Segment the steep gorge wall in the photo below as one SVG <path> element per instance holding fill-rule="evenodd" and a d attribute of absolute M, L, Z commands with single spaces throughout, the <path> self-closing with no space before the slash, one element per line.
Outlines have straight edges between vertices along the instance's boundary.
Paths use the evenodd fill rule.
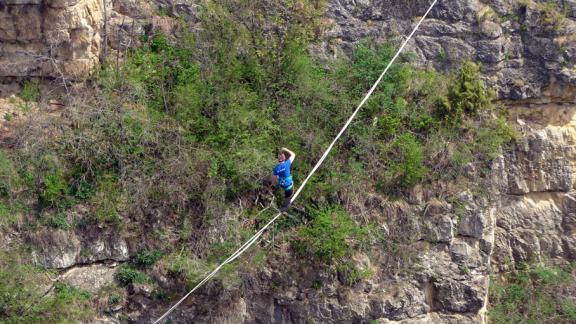
<path fill-rule="evenodd" d="M 518 122 L 525 135 L 519 142 L 515 150 L 506 153 L 502 158 L 495 162 L 495 182 L 501 184 L 501 197 L 496 215 L 495 248 L 492 258 L 496 266 L 495 271 L 511 270 L 518 262 L 532 262 L 576 259 L 576 105 L 549 106 L 511 109 L 511 114 Z"/>
<path fill-rule="evenodd" d="M 465 191 L 459 196 L 462 206 L 429 198 L 435 194 L 415 193 L 409 202 L 390 202 L 380 197 L 367 197 L 361 211 L 379 222 L 389 235 L 405 236 L 410 239 L 403 247 L 408 253 L 407 259 L 397 258 L 377 248 L 373 256 L 357 255 L 356 261 L 374 270 L 374 277 L 348 288 L 337 274 L 301 264 L 287 253 L 257 272 L 240 274 L 240 286 L 228 291 L 217 280 L 186 302 L 174 315 L 175 322 L 246 322 L 303 323 L 309 320 L 320 322 L 362 322 L 371 319 L 417 322 L 482 322 L 491 272 L 510 270 L 517 263 L 545 259 L 574 260 L 576 256 L 576 197 L 574 183 L 576 178 L 575 79 L 576 44 L 575 33 L 576 1 L 564 1 L 568 9 L 561 25 L 549 26 L 542 23 L 543 15 L 538 6 L 522 8 L 516 1 L 461 1 L 441 1 L 410 46 L 419 63 L 448 71 L 464 59 L 483 62 L 485 80 L 494 88 L 501 100 L 528 100 L 537 104 L 553 102 L 564 105 L 534 106 L 523 105 L 510 111 L 524 134 L 518 145 L 495 161 L 486 192 Z M 0 6 L 0 77 L 4 82 L 30 76 L 58 78 L 64 75 L 78 77 L 85 75 L 97 64 L 102 45 L 103 7 L 99 0 L 41 1 L 11 0 Z M 332 24 L 321 45 L 313 50 L 326 59 L 336 58 L 349 52 L 353 44 L 368 36 L 382 41 L 406 34 L 416 18 L 428 5 L 428 1 L 374 0 L 331 0 L 327 15 Z M 39 231 L 29 238 L 39 263 L 55 268 L 68 268 L 80 264 L 110 260 L 125 261 L 134 250 L 129 242 L 138 239 L 103 233 L 82 237 L 72 233 Z M 119 29 L 108 34 L 111 48 L 145 32 L 144 20 L 151 15 L 141 2 L 122 0 L 110 5 L 110 17 Z M 134 292 L 127 310 L 133 320 L 140 321 L 156 317 L 167 305 L 158 305 L 148 293 Z M 193 18 L 197 10 L 193 1 L 158 1 L 154 4 L 172 14 Z M 314 287 L 314 282 L 324 282 L 321 288 Z"/>
<path fill-rule="evenodd" d="M 349 288 L 345 283 L 345 276 L 298 260 L 287 251 L 287 246 L 275 247 L 280 252 L 266 266 L 240 273 L 240 284 L 231 289 L 224 288 L 219 281 L 209 282 L 205 288 L 190 297 L 171 317 L 174 322 L 265 323 L 368 323 L 372 320 L 382 323 L 481 323 L 486 321 L 487 298 L 491 275 L 511 270 L 521 263 L 547 262 L 560 263 L 576 260 L 576 105 L 570 105 L 537 107 L 520 106 L 511 109 L 511 120 L 520 130 L 521 136 L 517 144 L 494 162 L 488 175 L 480 177 L 458 196 L 458 202 L 437 199 L 438 193 L 415 190 L 405 201 L 391 201 L 379 196 L 367 195 L 363 204 L 353 207 L 366 218 L 380 224 L 385 236 L 385 245 L 374 245 L 369 253 L 355 255 L 354 260 L 359 266 L 372 270 L 373 275 Z M 147 310 L 146 297 L 128 308 L 136 318 L 148 320 L 157 317 L 167 306 Z M 397 249 L 386 248 L 387 243 L 397 244 Z"/>
<path fill-rule="evenodd" d="M 476 0 L 456 1 L 441 0 L 431 13 L 430 17 L 410 43 L 408 49 L 416 55 L 417 62 L 443 70 L 450 70 L 464 60 L 481 61 L 486 82 L 493 87 L 499 99 L 516 100 L 532 99 L 537 102 L 562 101 L 574 101 L 576 49 L 576 0 L 558 0 L 555 6 L 545 6 L 549 1 Z M 103 0 L 5 0 L 0 3 L 0 83 L 6 83 L 17 78 L 36 76 L 58 78 L 64 75 L 71 78 L 83 77 L 96 65 L 103 46 L 102 39 L 107 38 L 109 47 L 116 48 L 137 43 L 139 36 L 151 30 L 151 22 L 169 33 L 173 29 L 168 18 L 155 16 L 154 11 L 193 21 L 197 20 L 198 9 L 197 0 L 159 0 L 151 2 L 140 0 L 123 0 L 107 1 L 105 16 Z M 313 49 L 316 54 L 327 59 L 335 58 L 349 53 L 353 44 L 368 37 L 377 41 L 397 40 L 407 34 L 413 26 L 417 17 L 429 6 L 430 1 L 372 0 L 330 0 L 327 7 L 326 22 L 330 27 L 323 37 L 323 43 Z M 105 38 L 104 17 L 108 17 L 109 24 Z"/>

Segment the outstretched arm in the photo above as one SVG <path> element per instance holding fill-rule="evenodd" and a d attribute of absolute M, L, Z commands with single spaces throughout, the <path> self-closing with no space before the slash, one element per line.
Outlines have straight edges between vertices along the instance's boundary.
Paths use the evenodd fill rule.
<path fill-rule="evenodd" d="M 289 159 L 291 163 L 293 162 L 296 156 L 296 154 L 290 150 L 286 148 L 283 147 L 282 150 L 290 154 L 290 155 Z"/>

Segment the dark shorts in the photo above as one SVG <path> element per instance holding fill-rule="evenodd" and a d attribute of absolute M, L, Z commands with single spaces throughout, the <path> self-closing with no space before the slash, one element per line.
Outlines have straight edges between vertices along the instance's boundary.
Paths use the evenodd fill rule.
<path fill-rule="evenodd" d="M 292 197 L 293 192 L 293 188 L 289 188 L 291 189 L 286 190 L 288 189 L 283 189 L 285 190 L 284 195 L 285 193 L 285 198 L 287 199 L 291 197 Z"/>

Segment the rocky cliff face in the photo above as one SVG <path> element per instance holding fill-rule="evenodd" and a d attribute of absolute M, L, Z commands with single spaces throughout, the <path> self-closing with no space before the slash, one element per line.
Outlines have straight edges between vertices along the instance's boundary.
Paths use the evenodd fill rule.
<path fill-rule="evenodd" d="M 518 124 L 522 134 L 518 144 L 498 158 L 490 170 L 469 170 L 479 181 L 452 199 L 441 198 L 442 187 L 435 193 L 416 190 L 404 201 L 389 201 L 382 197 L 367 197 L 362 205 L 352 206 L 380 224 L 388 242 L 365 254 L 355 255 L 355 262 L 374 274 L 367 279 L 349 287 L 345 274 L 316 268 L 311 264 L 303 264 L 288 253 L 281 253 L 262 269 L 240 273 L 240 285 L 230 289 L 215 280 L 188 300 L 173 315 L 174 322 L 269 323 L 341 322 L 345 323 L 402 321 L 413 323 L 483 322 L 490 273 L 512 269 L 518 263 L 545 259 L 576 260 L 576 68 L 576 1 L 563 1 L 563 10 L 555 12 L 536 1 L 485 0 L 447 1 L 442 0 L 409 46 L 419 63 L 448 71 L 464 59 L 483 62 L 485 80 L 502 100 L 524 100 L 511 109 L 511 121 Z M 99 0 L 42 1 L 10 0 L 0 4 L 0 81 L 7 83 L 16 78 L 34 76 L 55 78 L 86 75 L 97 63 L 102 48 L 104 7 Z M 330 0 L 327 14 L 332 26 L 325 35 L 322 44 L 312 50 L 327 59 L 345 55 L 353 44 L 368 36 L 383 41 L 404 36 L 428 5 L 428 1 L 370 0 Z M 86 263 L 126 260 L 132 252 L 129 238 L 106 233 L 93 234 L 38 231 L 26 239 L 34 249 L 37 262 L 48 267 L 67 268 Z M 175 27 L 168 18 L 152 17 L 152 7 L 160 8 L 166 13 L 194 19 L 197 9 L 194 1 L 156 1 L 151 8 L 132 0 L 121 0 L 107 6 L 111 24 L 107 37 L 111 49 L 121 50 L 154 25 L 169 32 Z M 125 311 L 136 322 L 157 317 L 168 305 L 156 302 L 145 289 L 133 291 Z M 88 282 L 105 272 L 110 280 L 109 268 L 96 270 L 88 267 L 72 271 L 73 282 Z M 173 290 L 181 291 L 159 274 L 157 280 Z"/>
<path fill-rule="evenodd" d="M 101 29 L 104 11 L 102 1 L 98 0 L 5 0 L 0 3 L 0 79 L 4 82 L 21 77 L 42 77 L 59 78 L 63 76 L 74 78 L 86 75 L 98 62 L 101 46 Z"/>
<path fill-rule="evenodd" d="M 137 46 L 139 37 L 156 29 L 160 29 L 167 34 L 172 33 L 175 24 L 171 18 L 155 16 L 153 7 L 159 10 L 166 10 L 160 1 L 157 5 L 153 2 L 134 0 L 113 1 L 109 0 L 2 0 L 0 4 L 0 95 L 10 95 L 18 92 L 17 84 L 26 79 L 37 78 L 50 82 L 56 79 L 61 81 L 66 80 L 74 81 L 83 79 L 102 61 L 117 54 L 121 56 L 128 48 Z M 190 10 L 195 7 L 191 2 L 185 5 Z"/>
<path fill-rule="evenodd" d="M 463 1 L 439 1 L 430 18 L 421 28 L 410 45 L 409 50 L 415 53 L 421 64 L 431 64 L 440 69 L 450 69 L 463 60 L 482 61 L 487 82 L 495 88 L 499 98 L 515 100 L 533 98 L 551 101 L 555 97 L 574 100 L 574 98 L 564 98 L 567 94 L 560 89 L 576 86 L 576 73 L 573 68 L 576 57 L 576 41 L 574 37 L 576 30 L 576 1 L 558 1 L 566 7 L 559 12 L 554 12 L 542 4 L 547 1 L 467 0 Z M 407 34 L 414 23 L 415 18 L 429 6 L 430 1 L 380 1 L 336 0 L 330 2 L 328 15 L 334 22 L 334 28 L 328 33 L 324 49 L 325 56 L 336 55 L 339 49 L 349 50 L 351 45 L 360 39 L 371 37 L 381 41 Z"/>
<path fill-rule="evenodd" d="M 517 124 L 522 134 L 517 145 L 495 161 L 487 175 L 478 177 L 477 182 L 453 200 L 437 198 L 438 192 L 423 192 L 416 189 L 406 201 L 393 202 L 377 196 L 366 197 L 364 204 L 355 207 L 366 219 L 377 220 L 386 235 L 385 242 L 366 254 L 355 255 L 355 262 L 365 269 L 371 269 L 372 276 L 350 287 L 346 283 L 346 274 L 325 270 L 295 259 L 288 253 L 281 253 L 261 270 L 241 272 L 241 284 L 235 289 L 225 289 L 219 281 L 211 282 L 176 311 L 171 318 L 178 323 L 192 322 L 251 323 L 306 323 L 313 322 L 366 323 L 376 318 L 378 323 L 483 323 L 486 319 L 485 311 L 491 274 L 513 269 L 517 264 L 542 261 L 561 262 L 575 259 L 576 247 L 576 187 L 576 107 L 571 105 L 543 107 L 516 107 L 511 109 L 511 122 Z M 166 308 L 145 310 L 146 299 L 140 299 L 140 303 L 132 304 L 129 309 L 140 319 L 153 318 Z M 288 247 L 279 246 L 280 251 Z"/>
<path fill-rule="evenodd" d="M 501 200 L 496 212 L 495 249 L 492 258 L 498 269 L 503 270 L 511 269 L 517 262 L 539 261 L 543 258 L 556 258 L 574 260 L 576 255 L 575 234 L 576 193 L 575 189 L 576 135 L 576 106 L 549 106 L 512 110 L 526 134 L 515 149 L 506 154 L 497 164 L 497 177 L 502 180 Z"/>
<path fill-rule="evenodd" d="M 551 105 L 544 107 L 517 107 L 512 109 L 512 122 L 517 124 L 522 134 L 517 145 L 495 161 L 489 173 L 455 199 L 446 200 L 433 198 L 438 193 L 414 191 L 407 201 L 393 202 L 377 196 L 367 197 L 363 205 L 357 207 L 367 219 L 377 220 L 386 234 L 385 244 L 375 246 L 373 251 L 355 256 L 355 262 L 363 268 L 372 270 L 373 275 L 350 287 L 346 285 L 346 274 L 317 268 L 283 253 L 260 270 L 243 272 L 238 288 L 226 289 L 217 281 L 210 283 L 175 312 L 171 318 L 176 322 L 267 323 L 302 323 L 315 322 L 368 323 L 371 318 L 382 324 L 397 321 L 404 323 L 483 323 L 486 319 L 485 311 L 491 274 L 513 269 L 517 264 L 542 261 L 561 262 L 576 258 L 576 177 L 576 107 Z M 162 309 L 145 310 L 146 299 L 141 299 L 139 304 L 132 304 L 131 309 L 138 318 L 155 318 Z"/>
<path fill-rule="evenodd" d="M 464 1 L 440 1 L 407 49 L 415 54 L 418 62 L 448 71 L 464 60 L 482 61 L 486 80 L 495 90 L 500 99 L 520 100 L 531 99 L 541 102 L 554 101 L 574 101 L 576 46 L 576 1 L 561 1 L 551 6 L 549 1 L 468 0 Z M 7 83 L 15 78 L 35 76 L 58 78 L 63 76 L 77 78 L 86 75 L 97 63 L 102 49 L 110 47 L 121 51 L 137 43 L 139 36 L 157 27 L 169 33 L 175 28 L 169 18 L 155 16 L 154 11 L 194 21 L 199 9 L 195 0 L 147 2 L 135 0 L 107 1 L 106 7 L 102 0 L 5 0 L 0 6 L 0 81 Z M 332 26 L 325 34 L 323 44 L 314 50 L 320 55 L 328 59 L 348 53 L 354 43 L 367 38 L 382 41 L 397 39 L 408 33 L 417 18 L 429 5 L 429 1 L 363 0 L 331 0 L 328 5 L 327 23 Z"/>

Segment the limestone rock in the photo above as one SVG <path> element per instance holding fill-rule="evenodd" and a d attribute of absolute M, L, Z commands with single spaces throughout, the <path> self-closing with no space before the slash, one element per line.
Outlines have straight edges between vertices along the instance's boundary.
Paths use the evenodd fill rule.
<path fill-rule="evenodd" d="M 543 129 L 532 133 L 523 139 L 517 147 L 517 149 L 510 152 L 507 157 L 508 161 L 508 170 L 507 174 L 508 182 L 508 187 L 506 191 L 510 194 L 517 195 L 526 194 L 530 192 L 535 192 L 558 191 L 567 192 L 572 188 L 573 182 L 573 173 L 568 155 L 573 149 L 569 145 L 570 140 L 564 131 L 556 129 Z"/>
<path fill-rule="evenodd" d="M 83 267 L 75 267 L 67 271 L 62 275 L 62 279 L 73 286 L 92 293 L 96 293 L 103 287 L 114 282 L 114 275 L 116 271 L 113 267 L 106 266 L 106 265 L 97 264 Z"/>
<path fill-rule="evenodd" d="M 477 286 L 455 281 L 441 281 L 433 283 L 434 295 L 434 308 L 439 311 L 461 313 L 474 313 L 479 311 L 483 307 L 485 291 Z"/>
<path fill-rule="evenodd" d="M 454 236 L 453 231 L 453 223 L 451 217 L 448 215 L 444 215 L 440 216 L 436 216 L 430 219 L 425 219 L 424 224 L 422 228 L 422 238 L 427 241 L 432 243 L 439 242 L 450 242 Z"/>
<path fill-rule="evenodd" d="M 474 0 L 439 2 L 408 47 L 417 57 L 417 61 L 424 65 L 431 64 L 437 68 L 447 70 L 458 66 L 462 60 L 480 61 L 483 65 L 486 83 L 495 89 L 499 99 L 539 99 L 543 97 L 548 87 L 557 80 L 561 80 L 561 87 L 576 86 L 573 55 L 576 42 L 574 36 L 574 4 L 567 1 L 563 5 L 569 17 L 562 22 L 556 22 L 559 26 L 543 26 L 539 7 L 532 2 L 524 5 L 516 1 L 500 0 L 479 1 Z M 338 45 L 345 53 L 364 36 L 378 41 L 391 40 L 386 34 L 407 35 L 413 27 L 417 18 L 426 10 L 429 3 L 424 1 L 402 2 L 377 0 L 367 1 L 329 1 L 328 16 L 335 24 L 326 34 L 325 48 L 321 51 L 328 58 L 341 52 L 329 47 L 333 39 L 339 40 Z M 576 100 L 576 91 L 559 91 L 553 95 L 559 95 L 571 101 Z M 523 85 L 518 85 L 515 81 L 522 80 Z"/>
<path fill-rule="evenodd" d="M 525 133 L 514 150 L 504 156 L 497 164 L 496 173 L 506 180 L 497 184 L 503 191 L 517 196 L 503 196 L 495 213 L 496 223 L 494 249 L 491 262 L 500 270 L 509 270 L 520 262 L 527 262 L 558 258 L 569 260 L 573 259 L 575 244 L 574 217 L 576 206 L 574 195 L 574 177 L 576 169 L 576 126 L 574 108 L 551 105 L 540 108 L 525 108 L 525 112 L 516 112 Z M 529 120 L 529 124 L 522 120 Z"/>
<path fill-rule="evenodd" d="M 29 233 L 27 239 L 33 250 L 33 255 L 37 264 L 50 268 L 68 268 L 78 264 L 83 264 L 106 260 L 126 261 L 129 257 L 128 248 L 125 240 L 117 234 L 113 233 L 98 233 L 91 235 L 78 235 L 71 231 L 57 230 L 44 228 L 37 231 Z"/>
<path fill-rule="evenodd" d="M 20 77 L 41 76 L 59 78 L 63 75 L 70 78 L 75 78 L 86 75 L 98 62 L 100 51 L 100 33 L 103 17 L 103 11 L 102 0 L 54 0 L 48 1 L 22 0 L 9 2 L 0 6 L 0 77 Z"/>

